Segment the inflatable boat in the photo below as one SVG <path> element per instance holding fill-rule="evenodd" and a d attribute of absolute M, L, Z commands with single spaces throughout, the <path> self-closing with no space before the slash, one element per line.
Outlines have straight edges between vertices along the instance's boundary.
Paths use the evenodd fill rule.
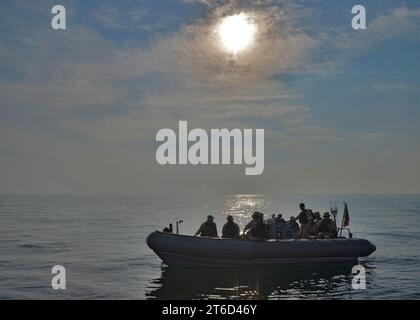
<path fill-rule="evenodd" d="M 256 241 L 240 239 L 226 239 L 198 237 L 155 231 L 148 236 L 147 244 L 160 258 L 167 266 L 216 266 L 267 265 L 290 263 L 339 262 L 354 261 L 361 257 L 367 257 L 377 249 L 369 240 L 353 238 L 323 239 L 298 239 Z"/>

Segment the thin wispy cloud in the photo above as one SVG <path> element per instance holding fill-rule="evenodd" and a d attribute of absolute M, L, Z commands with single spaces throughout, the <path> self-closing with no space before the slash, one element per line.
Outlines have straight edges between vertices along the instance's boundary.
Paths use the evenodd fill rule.
<path fill-rule="evenodd" d="M 380 49 L 383 44 L 396 38 L 404 38 L 409 41 L 420 41 L 418 36 L 420 29 L 420 9 L 410 9 L 403 5 L 382 13 L 369 20 L 367 31 L 356 32 L 347 26 L 319 34 L 318 37 L 319 41 L 322 45 L 318 54 L 319 61 L 314 64 L 308 72 L 313 73 L 318 72 L 322 74 L 342 72 L 346 65 L 353 59 L 370 53 Z M 345 72 L 352 72 L 352 69 Z M 370 70 L 365 70 L 368 74 Z"/>
<path fill-rule="evenodd" d="M 372 85 L 372 89 L 379 92 L 408 92 L 419 93 L 420 91 L 420 85 L 416 85 L 403 83 L 379 83 Z"/>
<path fill-rule="evenodd" d="M 312 26 L 320 23 L 318 17 L 322 3 L 309 4 L 304 1 L 215 1 L 185 0 L 178 3 L 200 10 L 193 10 L 190 17 L 166 29 L 169 24 L 144 3 L 134 6 L 128 11 L 118 5 L 98 5 L 98 9 L 85 12 L 83 2 L 69 2 L 69 31 L 55 32 L 49 28 L 50 11 L 45 2 L 16 1 L 0 5 L 0 19 L 7 29 L 0 37 L 0 57 L 2 61 L 0 83 L 2 137 L 0 147 L 8 155 L 0 161 L 2 168 L 3 190 L 7 189 L 17 172 L 29 172 L 23 167 L 41 168 L 35 180 L 42 181 L 42 171 L 46 177 L 43 190 L 59 188 L 59 182 L 68 180 L 71 187 L 62 187 L 64 192 L 75 190 L 89 177 L 89 168 L 101 163 L 89 179 L 103 182 L 89 184 L 89 193 L 96 188 L 100 191 L 104 181 L 119 181 L 114 189 L 140 188 L 137 181 L 153 173 L 156 191 L 163 186 L 159 182 L 168 182 L 154 162 L 156 131 L 165 127 L 176 128 L 178 120 L 188 120 L 192 127 L 213 128 L 266 128 L 266 156 L 274 162 L 266 165 L 268 187 L 283 175 L 271 175 L 281 164 L 293 172 L 296 161 L 304 161 L 307 166 L 314 165 L 311 159 L 317 159 L 316 169 L 323 173 L 332 163 L 331 157 L 340 157 L 334 165 L 341 169 L 351 155 L 346 149 L 350 144 L 356 152 L 369 154 L 378 146 L 377 154 L 387 154 L 380 138 L 366 138 L 377 131 L 358 127 L 359 123 L 347 124 L 345 118 L 335 118 L 339 104 L 330 102 L 332 94 L 348 90 L 334 82 L 338 74 L 364 74 L 364 70 L 351 68 L 352 61 L 373 55 L 372 65 L 387 43 L 393 41 L 418 44 L 420 10 L 397 4 L 369 20 L 367 31 L 358 33 L 350 28 L 348 22 L 339 27 L 329 28 L 328 22 L 316 32 Z M 222 17 L 244 11 L 249 12 L 258 29 L 255 46 L 233 58 L 221 49 L 216 28 Z M 361 94 L 388 92 L 417 94 L 419 82 L 389 77 L 369 84 Z M 329 81 L 328 90 L 314 93 L 309 90 L 320 80 Z M 379 121 L 367 111 L 359 117 L 374 127 Z M 14 182 L 15 190 L 29 181 L 20 173 L 21 184 Z M 371 73 L 391 74 L 387 68 L 378 68 Z M 407 149 L 416 144 L 406 134 Z M 123 39 L 115 35 L 126 31 L 130 35 Z M 361 96 L 361 104 L 372 97 Z M 55 165 L 57 169 L 53 173 L 47 168 Z M 33 181 L 27 189 L 37 188 Z M 280 164 L 278 158 L 288 158 Z"/>

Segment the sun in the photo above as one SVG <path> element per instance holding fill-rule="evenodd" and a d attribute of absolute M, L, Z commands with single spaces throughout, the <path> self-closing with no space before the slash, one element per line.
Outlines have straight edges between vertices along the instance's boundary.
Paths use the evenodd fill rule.
<path fill-rule="evenodd" d="M 231 53 L 235 55 L 242 51 L 251 45 L 254 41 L 256 31 L 256 27 L 250 20 L 249 16 L 243 12 L 239 14 L 225 17 L 218 26 L 217 30 L 221 42 L 224 48 Z"/>

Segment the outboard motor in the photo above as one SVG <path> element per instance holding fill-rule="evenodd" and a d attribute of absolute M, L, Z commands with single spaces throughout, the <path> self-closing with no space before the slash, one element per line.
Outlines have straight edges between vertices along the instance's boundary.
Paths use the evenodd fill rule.
<path fill-rule="evenodd" d="M 179 225 L 183 223 L 183 220 L 179 220 L 177 221 L 176 222 L 176 234 L 179 234 Z"/>

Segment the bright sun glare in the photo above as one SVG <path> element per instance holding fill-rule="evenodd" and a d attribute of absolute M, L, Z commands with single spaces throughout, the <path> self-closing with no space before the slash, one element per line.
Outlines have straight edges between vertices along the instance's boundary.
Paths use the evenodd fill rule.
<path fill-rule="evenodd" d="M 236 15 L 225 17 L 222 21 L 218 27 L 218 33 L 222 44 L 224 48 L 235 55 L 239 52 L 250 46 L 254 40 L 256 29 L 255 25 L 250 21 L 249 16 L 244 13 L 241 13 Z"/>

